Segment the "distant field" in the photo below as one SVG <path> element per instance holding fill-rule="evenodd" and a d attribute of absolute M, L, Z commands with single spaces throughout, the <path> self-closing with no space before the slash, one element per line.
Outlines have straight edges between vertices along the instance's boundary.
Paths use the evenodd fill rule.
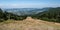
<path fill-rule="evenodd" d="M 28 18 L 22 21 L 9 20 L 5 21 L 6 22 L 1 22 L 0 25 L 0 30 L 60 30 L 60 24 L 59 23 L 49 22 L 36 19 L 31 19 L 33 18 L 29 17 Z"/>

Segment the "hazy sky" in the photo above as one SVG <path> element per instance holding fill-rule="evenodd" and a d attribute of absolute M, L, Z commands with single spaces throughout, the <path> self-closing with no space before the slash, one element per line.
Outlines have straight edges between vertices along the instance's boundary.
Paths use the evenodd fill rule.
<path fill-rule="evenodd" d="M 0 0 L 0 8 L 37 8 L 50 7 L 60 7 L 60 0 Z"/>

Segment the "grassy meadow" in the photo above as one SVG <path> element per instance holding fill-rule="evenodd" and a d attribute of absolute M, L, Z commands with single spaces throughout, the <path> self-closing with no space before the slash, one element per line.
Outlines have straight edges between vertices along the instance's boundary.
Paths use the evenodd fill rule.
<path fill-rule="evenodd" d="M 44 21 L 37 19 L 33 19 L 30 17 L 26 17 L 28 18 L 22 21 L 9 20 L 5 21 L 0 23 L 0 30 L 60 30 L 60 23 L 56 23 L 52 22 Z"/>

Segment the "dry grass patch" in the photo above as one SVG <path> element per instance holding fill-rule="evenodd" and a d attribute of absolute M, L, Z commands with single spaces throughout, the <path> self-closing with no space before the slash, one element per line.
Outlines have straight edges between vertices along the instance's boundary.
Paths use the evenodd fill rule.
<path fill-rule="evenodd" d="M 33 18 L 29 17 L 28 18 L 22 21 L 9 20 L 8 21 L 2 22 L 2 26 L 0 22 L 0 30 L 60 30 L 60 25 L 58 25 L 52 22 L 49 22 L 36 19 L 31 19 Z"/>

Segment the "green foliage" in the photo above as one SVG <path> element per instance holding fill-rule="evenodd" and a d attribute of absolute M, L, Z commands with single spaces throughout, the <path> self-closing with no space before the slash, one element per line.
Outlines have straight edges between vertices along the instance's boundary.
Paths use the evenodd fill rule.
<path fill-rule="evenodd" d="M 1 22 L 5 21 L 9 19 L 20 20 L 26 19 L 27 16 L 26 15 L 22 16 L 21 16 L 11 13 L 5 11 L 4 13 L 0 7 L 0 22 Z"/>
<path fill-rule="evenodd" d="M 0 7 L 0 22 L 2 22 L 8 19 L 6 15 L 2 10 Z"/>
<path fill-rule="evenodd" d="M 60 24 L 60 7 L 56 8 L 49 8 L 47 11 L 41 12 L 35 15 L 36 14 L 30 15 L 32 18 L 38 19 L 41 19 L 45 21 L 54 22 L 59 22 Z M 26 19 L 26 18 L 28 15 L 21 16 L 11 13 L 5 11 L 4 13 L 0 7 L 0 22 L 1 22 L 5 21 L 9 19 L 20 20 Z"/>
<path fill-rule="evenodd" d="M 32 16 L 31 17 L 44 20 L 45 21 L 56 22 L 60 22 L 60 7 L 56 8 L 50 8 L 46 11 L 42 12 Z"/>

